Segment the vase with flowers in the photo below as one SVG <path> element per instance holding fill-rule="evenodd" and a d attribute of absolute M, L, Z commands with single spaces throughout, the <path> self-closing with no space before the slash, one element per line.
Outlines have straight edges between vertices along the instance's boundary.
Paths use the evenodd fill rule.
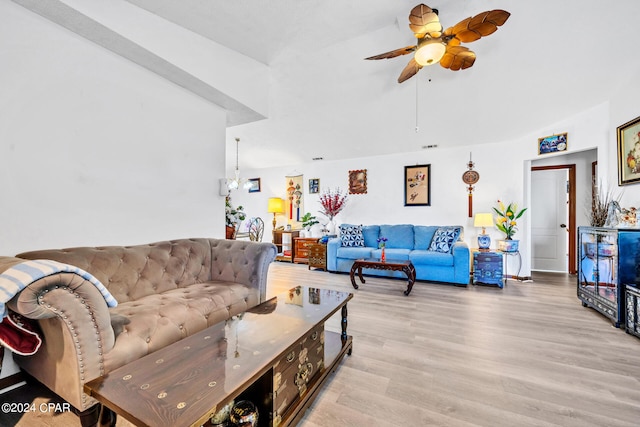
<path fill-rule="evenodd" d="M 245 219 L 246 217 L 243 206 L 233 207 L 230 196 L 227 196 L 225 200 L 225 216 L 226 234 L 226 238 L 231 240 L 235 239 L 236 231 L 239 223 Z"/>
<path fill-rule="evenodd" d="M 378 245 L 378 246 L 381 250 L 381 256 L 380 258 L 382 263 L 386 261 L 386 256 L 385 252 L 386 242 L 389 240 L 385 237 L 382 236 L 377 239 Z"/>
<path fill-rule="evenodd" d="M 334 220 L 335 216 L 343 210 L 346 204 L 347 198 L 347 194 L 342 192 L 339 187 L 334 190 L 328 189 L 321 194 L 319 200 L 322 208 L 319 212 L 329 219 L 328 223 L 324 226 L 328 234 L 335 234 L 335 225 Z"/>
<path fill-rule="evenodd" d="M 505 252 L 518 252 L 519 241 L 512 239 L 517 230 L 517 221 L 525 212 L 527 208 L 519 210 L 517 204 L 513 203 L 506 205 L 500 200 L 498 200 L 498 206 L 493 208 L 493 209 L 497 215 L 495 223 L 497 228 L 505 234 L 505 240 L 499 241 L 498 244 L 499 249 Z"/>

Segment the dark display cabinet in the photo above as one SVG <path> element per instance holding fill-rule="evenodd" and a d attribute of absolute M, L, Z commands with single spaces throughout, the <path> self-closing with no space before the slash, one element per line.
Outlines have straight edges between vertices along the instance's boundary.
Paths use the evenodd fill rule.
<path fill-rule="evenodd" d="M 619 229 L 592 227 L 578 227 L 578 278 L 577 295 L 583 305 L 593 308 L 612 320 L 613 324 L 617 327 L 624 323 L 625 315 L 625 303 L 624 299 L 625 285 L 640 285 L 640 230 L 632 229 Z"/>

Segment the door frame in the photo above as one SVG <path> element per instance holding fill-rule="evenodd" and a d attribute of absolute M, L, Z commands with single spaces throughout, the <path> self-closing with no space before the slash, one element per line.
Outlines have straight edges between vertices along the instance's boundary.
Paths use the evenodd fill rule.
<path fill-rule="evenodd" d="M 562 169 L 567 169 L 569 178 L 568 225 L 569 238 L 568 247 L 568 269 L 569 274 L 577 274 L 576 255 L 576 189 L 576 164 L 565 164 L 563 165 L 537 166 L 531 166 L 531 171 L 555 170 Z"/>

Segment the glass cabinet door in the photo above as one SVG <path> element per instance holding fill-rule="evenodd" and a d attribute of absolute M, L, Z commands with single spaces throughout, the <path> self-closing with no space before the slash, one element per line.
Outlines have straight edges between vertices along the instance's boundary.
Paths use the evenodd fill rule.
<path fill-rule="evenodd" d="M 579 252 L 580 256 L 578 270 L 578 295 L 585 305 L 589 305 L 616 321 L 618 316 L 618 288 L 619 284 L 618 271 L 618 253 L 617 234 L 615 230 L 581 227 L 579 231 Z"/>

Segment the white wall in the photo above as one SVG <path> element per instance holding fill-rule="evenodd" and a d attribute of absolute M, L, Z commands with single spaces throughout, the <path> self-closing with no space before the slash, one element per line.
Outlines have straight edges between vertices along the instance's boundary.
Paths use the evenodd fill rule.
<path fill-rule="evenodd" d="M 2 0 L 0 4 L 0 108 L 1 208 L 0 255 L 11 255 L 24 250 L 82 245 L 137 244 L 172 238 L 223 236 L 224 199 L 217 195 L 217 179 L 224 169 L 225 115 L 223 111 L 177 86 L 10 2 Z"/>
<path fill-rule="evenodd" d="M 266 221 L 265 240 L 269 240 L 272 216 L 266 212 L 268 197 L 285 197 L 285 178 L 287 174 L 300 173 L 304 174 L 305 212 L 317 213 L 320 207 L 317 195 L 308 195 L 308 178 L 320 178 L 321 189 L 340 187 L 346 190 L 349 170 L 367 169 L 368 193 L 364 195 L 349 195 L 347 208 L 337 216 L 337 223 L 388 224 L 407 223 L 433 225 L 462 224 L 465 228 L 465 240 L 473 247 L 477 246 L 476 239 L 478 233 L 468 215 L 466 186 L 460 178 L 467 168 L 470 152 L 480 177 L 473 194 L 474 213 L 489 212 L 499 199 L 508 202 L 517 202 L 521 207 L 528 206 L 530 198 L 529 186 L 531 161 L 541 159 L 545 162 L 563 162 L 561 155 L 551 154 L 538 156 L 537 138 L 563 132 L 569 132 L 569 154 L 580 157 L 578 153 L 600 147 L 599 152 L 606 152 L 609 117 L 609 105 L 604 103 L 573 117 L 562 120 L 536 132 L 510 141 L 458 148 L 438 148 L 409 153 L 326 162 L 324 161 L 303 164 L 294 167 L 248 170 L 240 171 L 244 178 L 261 178 L 262 192 L 248 194 L 245 189 L 232 192 L 232 204 L 244 206 L 248 216 L 262 216 Z M 403 192 L 404 167 L 417 164 L 431 164 L 431 207 L 405 207 Z M 520 224 L 516 238 L 520 239 L 523 259 L 521 275 L 530 275 L 530 230 L 527 213 Z M 489 230 L 493 243 L 504 236 L 497 229 Z M 602 173 L 607 174 L 607 162 L 599 158 Z M 278 225 L 286 224 L 286 218 L 278 215 Z"/>

